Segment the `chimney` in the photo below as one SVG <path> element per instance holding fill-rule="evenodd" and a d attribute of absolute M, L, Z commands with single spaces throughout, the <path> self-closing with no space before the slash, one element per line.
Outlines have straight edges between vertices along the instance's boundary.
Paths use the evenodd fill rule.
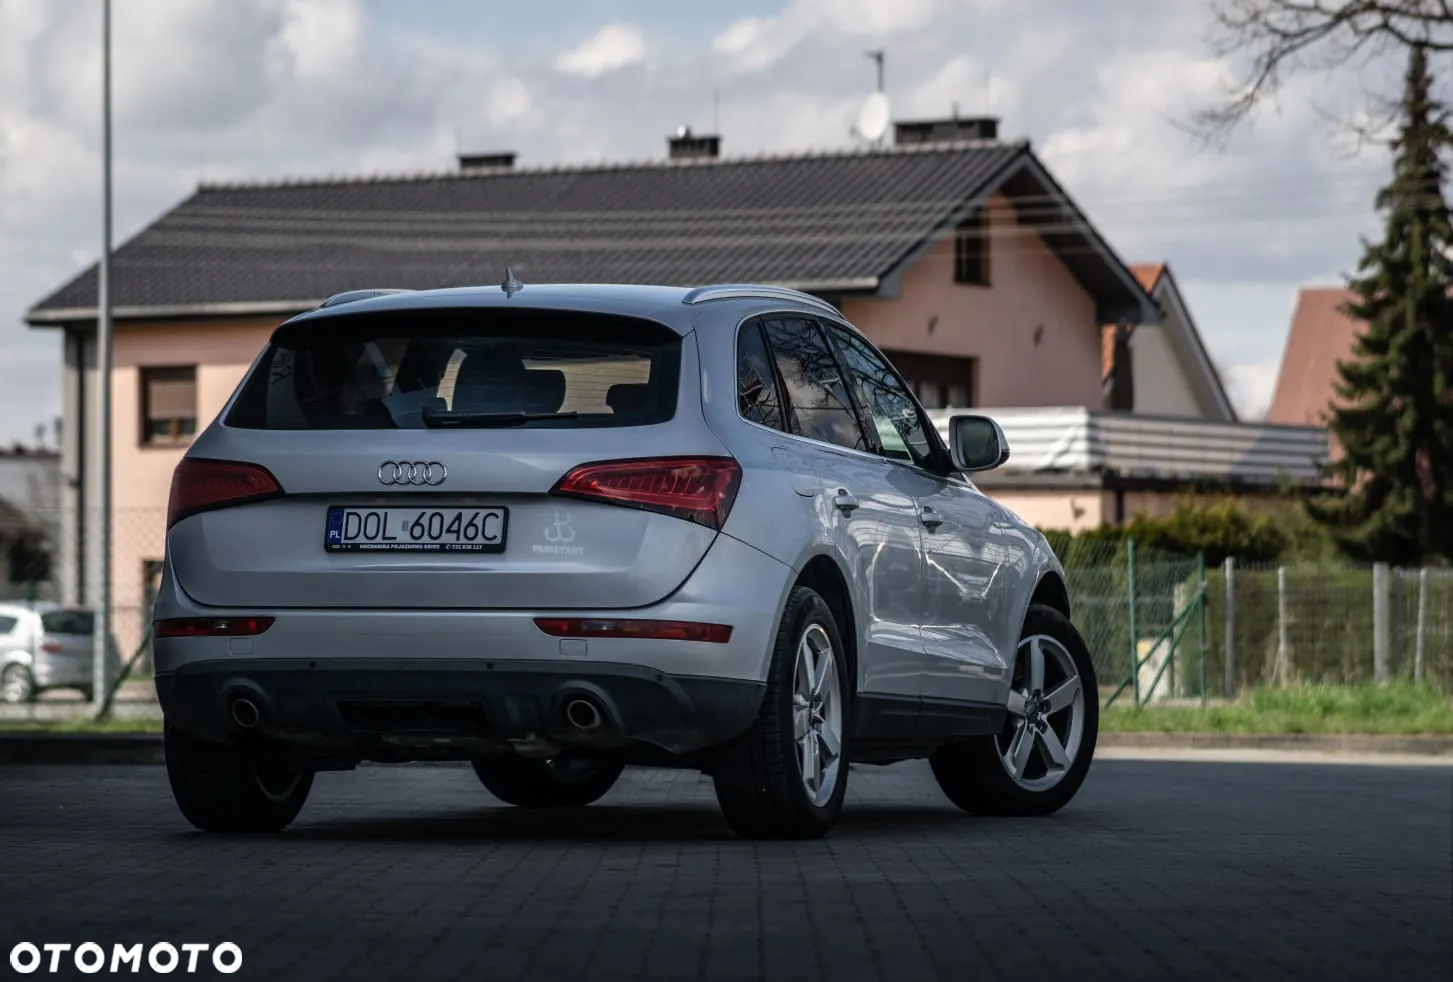
<path fill-rule="evenodd" d="M 894 145 L 924 144 L 963 141 L 998 141 L 998 121 L 997 117 L 959 117 L 955 114 L 952 118 L 894 122 Z"/>
<path fill-rule="evenodd" d="M 681 126 L 673 137 L 668 138 L 668 155 L 671 160 L 694 159 L 712 159 L 720 157 L 720 135 L 693 135 L 689 127 Z"/>
<path fill-rule="evenodd" d="M 513 170 L 517 156 L 515 152 L 499 152 L 480 154 L 459 154 L 458 159 L 460 172 L 467 175 L 484 174 L 503 172 Z"/>

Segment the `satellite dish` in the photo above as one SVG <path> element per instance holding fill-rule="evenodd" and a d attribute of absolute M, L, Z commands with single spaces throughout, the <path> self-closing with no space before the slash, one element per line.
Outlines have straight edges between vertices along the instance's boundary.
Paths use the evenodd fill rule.
<path fill-rule="evenodd" d="M 885 134 L 890 120 L 890 109 L 887 97 L 882 91 L 875 91 L 866 98 L 860 110 L 856 127 L 857 134 L 866 140 L 876 142 Z"/>

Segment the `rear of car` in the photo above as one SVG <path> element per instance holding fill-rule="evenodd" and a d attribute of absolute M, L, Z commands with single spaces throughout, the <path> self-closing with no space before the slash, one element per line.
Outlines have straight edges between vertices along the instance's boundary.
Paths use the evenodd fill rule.
<path fill-rule="evenodd" d="M 571 747 L 685 754 L 730 738 L 750 724 L 760 699 L 770 625 L 760 609 L 785 595 L 792 571 L 723 533 L 743 474 L 702 419 L 701 367 L 690 328 L 585 303 L 555 307 L 490 304 L 444 308 L 395 300 L 325 309 L 281 326 L 217 421 L 198 438 L 176 471 L 169 508 L 165 574 L 155 609 L 157 687 L 169 723 L 203 740 L 283 745 L 315 767 L 348 766 L 361 759 L 471 758 L 502 751 L 550 756 Z"/>
<path fill-rule="evenodd" d="M 43 691 L 55 689 L 72 689 L 91 699 L 93 685 L 95 615 L 92 610 L 42 604 L 33 606 L 0 606 L 0 700 L 13 703 L 28 701 Z M 105 682 L 114 680 L 120 668 L 120 657 L 113 637 L 107 647 Z"/>

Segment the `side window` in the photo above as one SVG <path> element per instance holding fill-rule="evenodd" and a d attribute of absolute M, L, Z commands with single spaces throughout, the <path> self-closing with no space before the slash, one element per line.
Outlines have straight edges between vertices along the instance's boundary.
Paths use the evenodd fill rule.
<path fill-rule="evenodd" d="M 925 428 L 918 407 L 885 358 L 856 333 L 832 324 L 830 329 L 840 350 L 859 402 L 872 420 L 885 456 L 921 467 L 928 467 L 932 460 L 933 444 Z"/>
<path fill-rule="evenodd" d="M 869 446 L 849 396 L 836 360 L 819 326 L 813 321 L 795 318 L 767 319 L 764 326 L 779 373 L 782 378 L 795 422 L 792 432 L 817 440 L 853 449 L 866 450 Z"/>
<path fill-rule="evenodd" d="M 15 628 L 18 622 L 17 618 L 5 616 L 0 616 L 0 635 L 9 635 Z"/>
<path fill-rule="evenodd" d="M 737 359 L 738 408 L 743 418 L 761 425 L 784 431 L 788 428 L 782 412 L 771 361 L 763 338 L 760 324 L 753 322 L 742 327 L 738 336 Z"/>

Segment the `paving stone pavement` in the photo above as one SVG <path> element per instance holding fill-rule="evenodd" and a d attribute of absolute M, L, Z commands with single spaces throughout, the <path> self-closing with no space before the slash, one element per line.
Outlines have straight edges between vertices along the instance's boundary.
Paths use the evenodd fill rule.
<path fill-rule="evenodd" d="M 832 837 L 812 843 L 753 843 L 732 839 L 717 813 L 710 783 L 688 772 L 635 770 L 596 806 L 569 813 L 530 813 L 500 806 L 460 767 L 375 767 L 321 776 L 298 823 L 277 837 L 205 836 L 191 832 L 174 809 L 162 769 L 154 767 L 0 767 L 0 978 L 11 977 L 8 954 L 16 943 L 236 943 L 245 955 L 235 979 L 300 980 L 813 980 L 966 980 L 1332 979 L 1447 982 L 1453 975 L 1453 769 L 1114 760 L 1098 761 L 1080 797 L 1059 815 L 1039 820 L 981 820 L 951 809 L 920 762 L 852 770 L 848 808 Z M 67 958 L 60 973 L 37 972 L 27 978 L 81 977 Z"/>

